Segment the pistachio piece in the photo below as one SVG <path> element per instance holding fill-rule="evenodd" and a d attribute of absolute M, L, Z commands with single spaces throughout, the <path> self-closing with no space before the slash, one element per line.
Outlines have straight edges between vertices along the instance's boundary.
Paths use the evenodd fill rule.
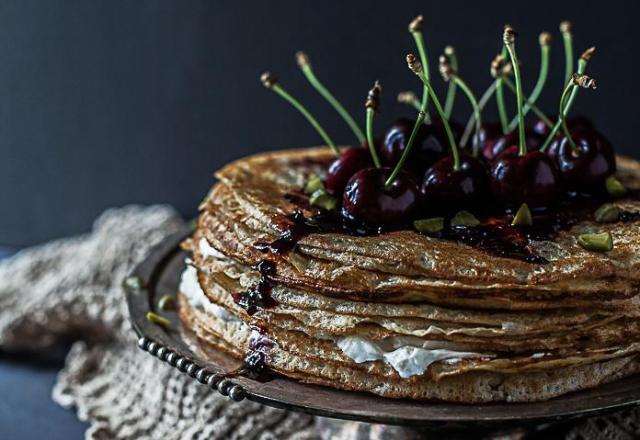
<path fill-rule="evenodd" d="M 530 226 L 533 224 L 533 220 L 531 212 L 527 204 L 523 203 L 519 208 L 514 217 L 512 221 L 512 225 L 525 225 Z"/>
<path fill-rule="evenodd" d="M 170 328 L 171 324 L 169 320 L 153 312 L 147 312 L 146 316 L 147 320 L 155 324 L 166 328 Z"/>
<path fill-rule="evenodd" d="M 337 204 L 337 200 L 333 197 L 328 194 L 325 190 L 316 190 L 311 196 L 309 200 L 311 205 L 327 210 L 332 210 L 336 208 Z"/>
<path fill-rule="evenodd" d="M 129 276 L 125 278 L 124 282 L 124 286 L 132 290 L 137 291 L 142 289 L 143 287 L 143 283 L 142 279 L 136 276 Z"/>
<path fill-rule="evenodd" d="M 614 176 L 611 176 L 606 179 L 605 184 L 606 189 L 609 194 L 614 197 L 621 197 L 626 194 L 627 190 L 621 182 Z"/>
<path fill-rule="evenodd" d="M 415 229 L 420 232 L 426 234 L 434 234 L 440 232 L 444 229 L 444 217 L 435 217 L 431 218 L 416 220 L 413 223 Z"/>
<path fill-rule="evenodd" d="M 577 237 L 577 241 L 579 245 L 585 249 L 593 251 L 605 252 L 613 250 L 613 240 L 611 234 L 608 232 L 601 232 L 599 233 L 594 233 L 582 234 Z"/>
<path fill-rule="evenodd" d="M 463 226 L 472 227 L 479 226 L 480 222 L 474 215 L 467 211 L 463 210 L 458 212 L 451 220 L 451 226 Z"/>
<path fill-rule="evenodd" d="M 167 294 L 161 297 L 158 302 L 158 308 L 163 311 L 173 310 L 177 309 L 176 308 L 175 298 L 172 296 Z"/>
<path fill-rule="evenodd" d="M 595 211 L 594 216 L 595 220 L 600 223 L 609 223 L 618 221 L 621 211 L 619 207 L 612 204 L 606 203 L 601 206 Z"/>
<path fill-rule="evenodd" d="M 324 184 L 318 175 L 312 175 L 307 182 L 305 186 L 304 191 L 306 194 L 312 194 L 317 191 L 322 190 L 326 189 L 325 188 Z"/>

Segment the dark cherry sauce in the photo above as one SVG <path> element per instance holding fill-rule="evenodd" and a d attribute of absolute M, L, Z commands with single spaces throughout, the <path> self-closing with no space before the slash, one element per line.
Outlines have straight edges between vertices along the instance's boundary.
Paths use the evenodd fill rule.
<path fill-rule="evenodd" d="M 444 230 L 433 237 L 458 241 L 497 256 L 517 259 L 532 263 L 543 264 L 549 262 L 542 256 L 537 254 L 531 245 L 531 241 L 553 240 L 560 231 L 568 229 L 582 220 L 592 219 L 593 212 L 603 203 L 609 201 L 605 196 L 589 197 L 573 194 L 560 202 L 555 210 L 541 213 L 534 213 L 532 226 L 511 226 L 512 215 L 488 211 L 476 213 L 481 221 L 479 226 L 471 227 L 447 225 Z M 305 217 L 301 209 L 308 207 L 307 201 L 303 200 L 298 209 L 291 214 L 275 221 L 281 236 L 271 242 L 259 242 L 254 244 L 257 249 L 277 255 L 285 254 L 293 249 L 300 240 L 311 233 L 341 233 L 358 236 L 374 235 L 397 230 L 413 229 L 411 225 L 407 224 L 383 228 L 373 228 L 353 222 L 349 218 L 334 211 L 322 211 L 311 217 Z M 640 212 L 623 211 L 620 215 L 619 222 L 640 221 Z M 640 193 L 634 192 L 626 197 L 637 199 Z M 287 197 L 289 201 L 295 204 L 293 197 Z"/>
<path fill-rule="evenodd" d="M 243 365 L 233 370 L 216 374 L 218 380 L 243 376 L 263 382 L 271 381 L 277 375 L 268 366 L 270 358 L 269 351 L 275 346 L 275 342 L 269 337 L 267 330 L 259 326 L 251 326 L 252 333 L 249 340 L 249 347 L 243 359 Z"/>
<path fill-rule="evenodd" d="M 261 308 L 270 308 L 274 307 L 278 304 L 271 295 L 274 283 L 270 276 L 274 274 L 276 266 L 272 261 L 262 260 L 252 268 L 258 271 L 261 276 L 257 283 L 252 286 L 244 292 L 234 293 L 232 295 L 234 302 L 244 309 L 249 315 L 253 315 Z"/>
<path fill-rule="evenodd" d="M 275 342 L 270 338 L 267 330 L 259 326 L 252 326 L 252 334 L 249 340 L 249 348 L 243 360 L 245 371 L 253 378 L 265 381 L 273 378 L 273 374 L 268 367 L 270 358 L 270 350 L 275 346 Z"/>
<path fill-rule="evenodd" d="M 636 212 L 622 211 L 620 214 L 619 221 L 622 222 L 627 222 L 640 221 L 640 211 Z"/>

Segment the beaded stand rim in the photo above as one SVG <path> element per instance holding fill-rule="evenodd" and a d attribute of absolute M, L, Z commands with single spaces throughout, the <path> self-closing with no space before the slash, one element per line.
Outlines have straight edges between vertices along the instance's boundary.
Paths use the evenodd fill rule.
<path fill-rule="evenodd" d="M 182 373 L 187 375 L 195 379 L 200 383 L 237 402 L 244 400 L 246 396 L 246 390 L 240 385 L 225 377 L 224 374 L 214 373 L 185 356 L 181 355 L 167 347 L 147 337 L 142 336 L 138 339 L 137 346 L 142 350 L 175 368 Z"/>

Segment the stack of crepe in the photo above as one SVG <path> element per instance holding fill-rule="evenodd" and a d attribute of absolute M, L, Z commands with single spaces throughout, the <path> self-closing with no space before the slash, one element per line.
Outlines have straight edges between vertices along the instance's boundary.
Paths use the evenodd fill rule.
<path fill-rule="evenodd" d="M 192 253 L 179 287 L 180 313 L 184 325 L 195 333 L 201 341 L 243 360 L 257 353 L 269 369 L 300 381 L 348 390 L 371 392 L 385 397 L 472 402 L 541 400 L 619 379 L 640 370 L 640 298 L 640 221 L 595 224 L 588 216 L 552 240 L 530 243 L 550 263 L 534 264 L 511 258 L 502 258 L 454 241 L 427 237 L 409 229 L 377 235 L 357 236 L 341 233 L 314 233 L 301 238 L 293 249 L 279 254 L 262 250 L 255 243 L 276 241 L 282 231 L 283 219 L 299 208 L 309 218 L 317 212 L 299 194 L 310 175 L 321 174 L 333 157 L 326 147 L 261 154 L 232 163 L 217 173 L 218 181 L 202 204 L 197 230 L 183 245 Z M 604 254 L 585 250 L 576 243 L 576 235 L 596 228 L 612 233 L 615 249 Z M 640 188 L 640 163 L 619 157 L 617 177 L 631 190 Z M 251 311 L 237 304 L 238 295 L 254 289 L 260 283 L 267 284 L 265 300 Z M 640 211 L 640 201 L 630 196 L 614 202 L 628 212 Z M 265 275 L 254 269 L 264 259 L 274 263 L 273 270 Z"/>

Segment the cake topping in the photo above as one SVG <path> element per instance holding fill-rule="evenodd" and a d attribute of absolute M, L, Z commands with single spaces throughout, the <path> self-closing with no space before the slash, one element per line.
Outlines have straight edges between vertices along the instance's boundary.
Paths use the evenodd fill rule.
<path fill-rule="evenodd" d="M 379 96 L 382 90 L 381 84 L 377 81 L 376 81 L 373 87 L 369 91 L 365 102 L 366 114 L 366 124 L 367 142 L 373 162 L 376 168 L 380 168 L 381 166 L 374 140 L 373 129 L 373 122 L 374 116 L 379 110 Z"/>
<path fill-rule="evenodd" d="M 450 82 L 448 86 L 444 109 L 447 119 L 450 119 L 454 107 L 457 88 L 455 82 Z M 444 55 L 448 64 L 450 65 L 453 71 L 458 72 L 458 60 L 457 55 L 453 46 L 446 46 L 444 49 Z"/>
<path fill-rule="evenodd" d="M 504 26 L 501 40 L 502 50 L 491 62 L 492 81 L 479 100 L 458 71 L 458 56 L 453 46 L 447 46 L 438 60 L 439 73 L 448 86 L 444 108 L 433 87 L 423 33 L 424 19 L 420 14 L 409 23 L 408 30 L 416 44 L 416 53 L 406 55 L 407 66 L 418 78 L 422 87 L 422 97 L 411 91 L 399 92 L 397 100 L 418 110 L 414 119 L 401 118 L 388 129 L 380 142 L 376 140 L 374 123 L 380 110 L 381 86 L 377 80 L 365 98 L 366 128 L 363 134 L 346 111 L 318 80 L 305 53 L 297 52 L 297 62 L 310 84 L 334 107 L 356 134 L 359 144 L 338 151 L 334 144 L 326 140 L 338 156 L 328 167 L 325 181 L 313 173 L 304 187 L 309 203 L 297 205 L 305 209 L 315 208 L 331 214 L 303 221 L 305 228 L 299 236 L 313 232 L 320 223 L 322 230 L 370 233 L 410 227 L 424 234 L 462 241 L 500 255 L 514 256 L 533 262 L 545 262 L 533 254 L 528 242 L 533 236 L 551 238 L 560 230 L 575 224 L 574 215 L 564 215 L 579 201 L 592 200 L 598 204 L 574 208 L 586 218 L 609 197 L 621 197 L 628 193 L 616 176 L 615 153 L 612 146 L 588 118 L 568 116 L 579 87 L 595 89 L 595 80 L 584 73 L 596 49 L 592 47 L 581 53 L 574 73 L 573 37 L 569 21 L 560 25 L 564 45 L 566 85 L 560 98 L 557 118 L 547 116 L 536 104 L 544 89 L 549 73 L 549 57 L 552 38 L 549 32 L 539 33 L 540 65 L 536 82 L 529 96 L 524 95 L 520 58 L 516 49 L 517 33 L 511 25 Z M 281 87 L 272 75 L 266 73 L 262 79 L 265 86 L 275 91 L 297 108 L 325 138 L 315 119 Z M 451 117 L 457 89 L 461 90 L 468 100 L 472 111 L 465 129 Z M 600 208 L 595 218 L 601 223 L 629 217 L 608 208 Z M 495 94 L 499 121 L 487 121 L 482 111 Z M 505 88 L 515 94 L 516 108 L 512 119 L 504 98 Z M 284 236 L 279 239 L 289 250 L 297 240 Z M 525 119 L 530 112 L 536 117 L 528 125 Z"/>
<path fill-rule="evenodd" d="M 614 197 L 622 197 L 626 195 L 627 191 L 623 184 L 619 180 L 613 176 L 609 176 L 605 181 L 605 187 L 608 194 Z"/>
<path fill-rule="evenodd" d="M 533 224 L 533 220 L 531 212 L 527 204 L 523 203 L 519 208 L 514 216 L 511 224 L 515 226 L 530 226 Z"/>
<path fill-rule="evenodd" d="M 567 83 L 570 79 L 573 72 L 573 68 L 574 58 L 573 53 L 572 30 L 572 26 L 571 22 L 567 21 L 562 21 L 559 26 L 559 29 L 562 35 L 563 39 L 565 58 L 565 71 L 564 82 Z"/>
<path fill-rule="evenodd" d="M 602 252 L 612 251 L 613 247 L 613 240 L 611 234 L 608 232 L 601 232 L 599 233 L 592 233 L 582 234 L 577 237 L 577 241 L 580 246 L 587 250 Z"/>
<path fill-rule="evenodd" d="M 410 91 L 406 91 L 402 92 L 399 92 L 397 96 L 397 101 L 400 103 L 409 105 L 413 107 L 414 109 L 419 110 L 420 108 L 420 102 L 417 96 L 414 92 Z"/>
<path fill-rule="evenodd" d="M 320 94 L 336 111 L 352 130 L 360 144 L 365 143 L 365 137 L 362 131 L 349 112 L 344 107 L 317 78 L 313 70 L 308 57 L 304 52 L 300 51 L 296 53 L 297 63 L 308 81 Z"/>
<path fill-rule="evenodd" d="M 315 117 L 294 97 L 287 92 L 278 82 L 277 78 L 269 72 L 266 72 L 261 75 L 260 80 L 265 88 L 272 90 L 288 102 L 302 114 L 318 133 L 326 144 L 333 150 L 336 155 L 340 155 L 340 152 L 336 145 L 319 123 Z"/>
<path fill-rule="evenodd" d="M 616 222 L 620 217 L 621 211 L 619 207 L 613 204 L 606 203 L 596 210 L 594 214 L 594 218 L 597 222 L 601 223 L 605 223 Z"/>

